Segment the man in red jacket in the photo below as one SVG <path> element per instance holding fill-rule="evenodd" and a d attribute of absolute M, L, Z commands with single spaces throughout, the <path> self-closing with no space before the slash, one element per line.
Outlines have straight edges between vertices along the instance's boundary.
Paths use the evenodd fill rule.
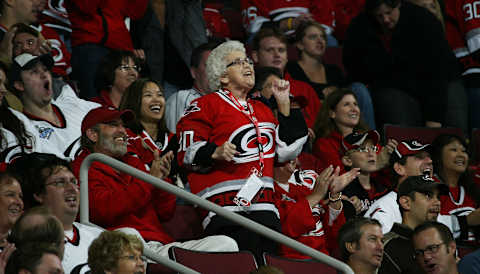
<path fill-rule="evenodd" d="M 237 243 L 232 239 L 225 236 L 213 236 L 202 239 L 182 243 L 176 242 L 163 230 L 161 222 L 171 218 L 175 210 L 175 195 L 162 191 L 143 181 L 127 174 L 118 171 L 103 163 L 94 162 L 89 169 L 89 203 L 91 222 L 111 230 L 121 228 L 134 228 L 147 242 L 147 247 L 152 248 L 161 255 L 168 256 L 168 248 L 173 245 L 189 249 L 207 251 L 238 251 Z M 133 114 L 130 110 L 118 111 L 112 108 L 100 108 L 90 110 L 83 120 L 81 129 L 82 133 L 81 142 L 83 150 L 72 163 L 74 174 L 78 176 L 81 163 L 90 153 L 101 153 L 117 159 L 142 171 L 147 172 L 146 166 L 135 154 L 127 153 L 127 134 L 123 123 L 133 119 Z M 170 173 L 170 163 L 173 158 L 173 153 L 168 153 L 161 158 L 157 153 L 149 171 L 150 175 L 163 179 Z"/>

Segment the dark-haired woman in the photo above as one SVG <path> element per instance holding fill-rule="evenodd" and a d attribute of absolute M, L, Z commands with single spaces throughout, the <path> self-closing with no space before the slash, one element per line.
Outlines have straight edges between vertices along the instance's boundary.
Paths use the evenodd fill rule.
<path fill-rule="evenodd" d="M 100 95 L 91 99 L 91 101 L 99 103 L 103 106 L 119 108 L 122 97 L 129 85 L 139 78 L 140 68 L 133 53 L 128 51 L 111 51 L 103 60 L 99 67 L 97 74 L 97 78 L 95 83 Z"/>
<path fill-rule="evenodd" d="M 441 196 L 441 215 L 448 215 L 467 216 L 480 205 L 480 185 L 474 182 L 472 177 L 468 169 L 469 163 L 469 156 L 466 143 L 464 139 L 456 135 L 443 134 L 436 137 L 432 144 L 432 158 L 435 175 L 444 183 L 449 186 L 449 195 Z M 475 236 L 471 232 L 466 235 L 461 235 L 461 239 L 472 242 L 480 238 Z"/>
<path fill-rule="evenodd" d="M 135 114 L 136 120 L 127 125 L 128 131 L 130 148 L 136 152 L 145 163 L 150 164 L 153 159 L 155 150 L 161 154 L 171 151 L 176 152 L 178 145 L 173 134 L 170 134 L 165 123 L 165 100 L 163 88 L 154 81 L 149 79 L 142 78 L 135 81 L 127 88 L 122 98 L 120 105 L 120 110 L 127 109 L 132 110 Z"/>

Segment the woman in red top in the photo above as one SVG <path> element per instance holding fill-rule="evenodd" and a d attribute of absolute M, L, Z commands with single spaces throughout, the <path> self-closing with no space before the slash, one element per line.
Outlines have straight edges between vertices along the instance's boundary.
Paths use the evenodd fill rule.
<path fill-rule="evenodd" d="M 127 88 L 122 98 L 120 105 L 120 110 L 129 109 L 135 113 L 135 118 L 131 123 L 127 124 L 127 132 L 129 136 L 129 149 L 134 151 L 146 164 L 152 163 L 154 151 L 158 151 L 161 154 L 171 151 L 177 152 L 178 144 L 174 135 L 169 133 L 165 121 L 165 100 L 163 88 L 154 81 L 150 79 L 141 78 L 135 81 Z"/>
<path fill-rule="evenodd" d="M 140 67 L 135 56 L 129 51 L 111 51 L 103 60 L 97 73 L 97 78 L 95 83 L 96 87 L 100 93 L 100 95 L 91 99 L 93 101 L 107 107 L 112 107 L 118 109 L 123 95 L 128 87 L 139 77 Z"/>
<path fill-rule="evenodd" d="M 360 111 L 355 94 L 350 89 L 336 89 L 326 97 L 323 105 L 318 114 L 314 129 L 317 137 L 313 147 L 313 153 L 319 160 L 321 170 L 326 169 L 329 165 L 338 166 L 342 169 L 340 173 L 346 172 L 341 160 L 342 155 L 340 150 L 341 146 L 342 138 L 355 131 L 366 131 L 367 127 L 360 118 Z"/>
<path fill-rule="evenodd" d="M 474 182 L 472 177 L 468 169 L 469 159 L 466 142 L 460 137 L 456 135 L 443 134 L 436 137 L 432 144 L 432 159 L 434 168 L 435 176 L 448 185 L 450 191 L 448 196 L 441 196 L 441 214 L 446 215 L 450 215 L 465 216 L 477 208 L 480 203 L 480 186 Z M 479 237 L 474 237 L 473 233 L 468 233 L 468 239 L 466 235 L 461 235 L 461 238 L 470 242 L 475 241 L 475 238 L 479 239 Z"/>

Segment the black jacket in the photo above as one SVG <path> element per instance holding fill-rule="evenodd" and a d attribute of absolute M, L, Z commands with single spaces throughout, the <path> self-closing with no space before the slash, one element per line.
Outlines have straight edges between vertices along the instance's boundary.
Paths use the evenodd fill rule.
<path fill-rule="evenodd" d="M 400 15 L 399 20 L 392 33 L 389 51 L 380 38 L 382 33 L 379 24 L 365 12 L 353 19 L 347 31 L 343 51 L 343 61 L 350 80 L 357 81 L 370 85 L 372 89 L 385 88 L 395 88 L 407 92 L 419 100 L 425 107 L 426 120 L 441 121 L 437 119 L 441 109 L 444 109 L 446 90 L 448 82 L 459 77 L 459 64 L 447 42 L 445 34 L 439 20 L 432 14 L 425 9 L 403 1 L 400 8 Z"/>

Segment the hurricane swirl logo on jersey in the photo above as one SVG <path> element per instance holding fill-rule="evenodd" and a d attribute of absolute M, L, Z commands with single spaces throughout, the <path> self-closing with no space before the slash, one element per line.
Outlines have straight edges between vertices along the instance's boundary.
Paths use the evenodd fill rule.
<path fill-rule="evenodd" d="M 41 127 L 37 127 L 37 129 L 39 133 L 39 137 L 42 139 L 49 139 L 52 134 L 54 131 L 54 129 L 52 128 Z"/>
<path fill-rule="evenodd" d="M 182 116 L 182 117 L 186 116 L 191 113 L 200 111 L 201 109 L 202 108 L 198 107 L 198 103 L 199 102 L 195 101 L 191 103 L 185 110 Z"/>
<path fill-rule="evenodd" d="M 257 136 L 255 128 L 252 124 L 248 124 L 239 128 L 232 133 L 228 141 L 235 145 L 237 150 L 239 154 L 234 156 L 234 161 L 238 163 L 243 163 L 248 162 L 255 161 L 259 160 L 259 152 L 257 143 Z M 264 155 L 265 158 L 273 158 L 275 155 L 274 147 L 275 135 L 275 124 L 266 122 L 260 122 L 259 126 L 261 134 L 261 143 L 263 147 Z"/>

